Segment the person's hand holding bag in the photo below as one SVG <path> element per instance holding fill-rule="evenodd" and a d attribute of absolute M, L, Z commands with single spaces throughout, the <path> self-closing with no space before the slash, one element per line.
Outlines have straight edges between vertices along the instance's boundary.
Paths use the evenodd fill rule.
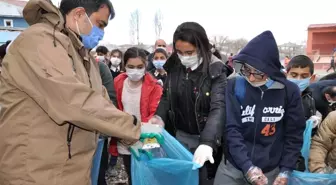
<path fill-rule="evenodd" d="M 274 185 L 287 185 L 288 181 L 289 173 L 290 172 L 287 171 L 283 172 L 279 173 L 279 174 L 275 180 L 273 184 Z"/>
<path fill-rule="evenodd" d="M 158 141 L 159 142 L 163 141 L 162 135 L 161 134 L 163 130 L 163 128 L 161 125 L 148 123 L 141 123 L 141 134 L 140 138 L 153 137 L 155 137 Z M 129 149 L 134 156 L 135 157 L 139 160 L 140 158 L 140 151 L 142 150 L 143 144 L 141 141 L 137 141 L 135 144 L 131 145 Z"/>
<path fill-rule="evenodd" d="M 248 182 L 254 185 L 266 185 L 268 184 L 268 180 L 266 176 L 265 176 L 260 168 L 255 166 L 252 166 L 245 175 L 246 178 Z"/>
<path fill-rule="evenodd" d="M 193 166 L 193 170 L 203 167 L 203 166 L 206 161 L 210 161 L 210 163 L 214 164 L 213 151 L 212 147 L 211 147 L 207 145 L 201 144 L 203 145 L 199 145 L 194 154 L 193 162 L 198 164 Z"/>

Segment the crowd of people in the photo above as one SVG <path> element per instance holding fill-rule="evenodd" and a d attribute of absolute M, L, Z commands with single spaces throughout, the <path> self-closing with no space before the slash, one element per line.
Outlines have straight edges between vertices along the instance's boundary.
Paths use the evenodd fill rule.
<path fill-rule="evenodd" d="M 336 84 L 334 73 L 317 81 L 312 60 L 303 54 L 287 60 L 284 67 L 280 64 L 278 47 L 271 31 L 266 31 L 255 37 L 236 55 L 230 54 L 227 61 L 223 61 L 215 45 L 211 44 L 204 28 L 196 22 L 184 22 L 177 27 L 173 36 L 173 53 L 167 53 L 167 43 L 163 39 L 156 40 L 153 53 L 137 47 L 131 47 L 124 52 L 116 48 L 111 51 L 104 46 L 97 46 L 104 35 L 104 29 L 115 16 L 115 10 L 109 0 L 84 0 L 80 1 L 62 0 L 59 9 L 49 1 L 39 0 L 30 0 L 23 11 L 24 17 L 30 26 L 14 40 L 0 46 L 1 73 L 0 80 L 0 185 L 76 184 L 91 185 L 90 175 L 93 157 L 99 136 L 105 140 L 101 161 L 98 181 L 98 185 L 106 185 L 105 173 L 115 165 L 118 156 L 122 158 L 131 185 L 131 154 L 136 156 L 143 143 L 140 140 L 140 135 L 146 133 L 160 134 L 160 129 L 165 129 L 189 150 L 194 156 L 193 162 L 199 165 L 199 185 L 240 185 L 244 184 L 267 185 L 286 185 L 293 170 L 305 171 L 305 166 L 300 154 L 307 119 L 314 122 L 314 129 L 309 162 L 309 171 L 316 173 L 336 173 L 336 124 Z M 96 56 L 91 52 L 95 48 Z"/>

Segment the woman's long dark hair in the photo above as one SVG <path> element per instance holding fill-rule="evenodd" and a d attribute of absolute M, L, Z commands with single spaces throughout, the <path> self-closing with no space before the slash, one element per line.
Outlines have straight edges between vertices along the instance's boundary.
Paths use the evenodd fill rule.
<path fill-rule="evenodd" d="M 121 63 L 119 65 L 120 70 L 121 70 L 124 68 L 123 65 L 124 62 L 123 61 L 124 56 L 123 58 L 123 52 L 121 50 L 117 49 L 113 49 L 110 54 L 112 58 L 113 53 L 119 53 L 119 55 L 121 58 Z M 109 67 L 111 67 L 111 63 L 109 63 Z"/>
<path fill-rule="evenodd" d="M 203 72 L 207 72 L 208 67 L 211 61 L 211 58 L 212 54 L 210 50 L 211 49 L 208 37 L 207 36 L 205 29 L 199 24 L 195 22 L 185 22 L 180 25 L 177 28 L 174 34 L 173 39 L 173 43 L 174 53 L 176 56 L 176 48 L 175 43 L 179 40 L 190 43 L 191 44 L 196 47 L 198 54 L 199 58 L 203 58 Z"/>

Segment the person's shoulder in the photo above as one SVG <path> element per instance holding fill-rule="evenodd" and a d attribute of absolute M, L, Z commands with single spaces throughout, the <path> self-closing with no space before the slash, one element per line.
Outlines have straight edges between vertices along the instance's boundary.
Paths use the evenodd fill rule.
<path fill-rule="evenodd" d="M 110 70 L 108 66 L 103 62 L 99 61 L 98 63 L 99 69 L 101 74 L 107 75 L 112 77 L 112 75 Z"/>
<path fill-rule="evenodd" d="M 102 69 L 110 69 L 108 67 L 104 62 L 98 61 L 99 68 Z"/>
<path fill-rule="evenodd" d="M 58 50 L 63 49 L 68 47 L 70 43 L 70 40 L 67 35 L 66 35 L 58 30 L 53 28 L 52 26 L 45 23 L 38 23 L 29 27 L 25 30 L 14 40 L 17 45 L 18 46 L 14 49 L 21 50 L 19 49 L 28 50 L 40 50 L 40 49 L 45 52 L 49 52 L 51 53 L 54 51 L 49 51 L 49 49 Z"/>
<path fill-rule="evenodd" d="M 227 69 L 223 61 L 222 61 L 216 57 L 214 56 L 212 56 L 211 59 L 209 66 L 209 74 L 211 78 L 216 78 L 220 76 L 224 73 L 227 74 Z"/>
<path fill-rule="evenodd" d="M 291 94 L 295 92 L 300 92 L 299 87 L 294 83 L 288 80 L 285 80 L 284 84 L 285 86 L 285 88 L 287 91 L 288 92 Z"/>
<path fill-rule="evenodd" d="M 125 73 L 120 73 L 114 80 L 114 84 L 117 85 L 120 83 L 123 83 L 126 78 L 127 78 L 127 74 Z"/>

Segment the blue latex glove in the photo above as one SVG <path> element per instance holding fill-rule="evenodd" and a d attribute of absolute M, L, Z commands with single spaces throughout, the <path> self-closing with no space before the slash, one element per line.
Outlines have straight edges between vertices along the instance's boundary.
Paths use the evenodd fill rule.
<path fill-rule="evenodd" d="M 149 155 L 151 154 L 142 149 L 144 144 L 142 143 L 143 139 L 147 138 L 151 138 L 155 137 L 160 144 L 162 144 L 164 140 L 163 136 L 160 134 L 164 131 L 163 130 L 162 126 L 155 124 L 146 123 L 141 125 L 141 132 L 140 141 L 137 142 L 131 146 L 130 145 L 130 150 L 134 157 L 136 157 L 137 160 L 140 160 L 140 153 L 146 153 L 144 154 Z"/>
<path fill-rule="evenodd" d="M 142 149 L 143 145 L 143 143 L 139 141 L 137 141 L 137 142 L 129 147 L 129 149 L 133 156 L 138 160 L 140 160 L 140 153 Z"/>

